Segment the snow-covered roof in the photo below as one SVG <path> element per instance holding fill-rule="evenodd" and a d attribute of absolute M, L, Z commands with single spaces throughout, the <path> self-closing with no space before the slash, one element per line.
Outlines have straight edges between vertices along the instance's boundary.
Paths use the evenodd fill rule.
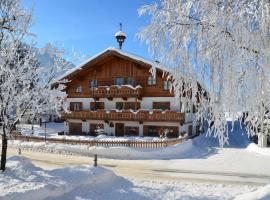
<path fill-rule="evenodd" d="M 59 80 L 63 79 L 65 78 L 71 74 L 78 70 L 80 70 L 88 63 L 92 61 L 100 56 L 105 53 L 109 51 L 112 51 L 117 53 L 123 56 L 125 56 L 131 58 L 131 59 L 139 61 L 152 66 L 157 65 L 158 65 L 157 67 L 158 69 L 162 69 L 167 71 L 168 69 L 164 68 L 166 67 L 161 67 L 159 63 L 155 63 L 154 61 L 151 61 L 147 59 L 130 53 L 114 47 L 110 47 L 88 59 L 84 62 L 80 64 L 76 67 L 73 68 L 65 73 L 56 79 Z"/>
<path fill-rule="evenodd" d="M 119 31 L 115 33 L 115 37 L 120 36 L 125 36 L 126 38 L 126 33 L 122 31 Z"/>

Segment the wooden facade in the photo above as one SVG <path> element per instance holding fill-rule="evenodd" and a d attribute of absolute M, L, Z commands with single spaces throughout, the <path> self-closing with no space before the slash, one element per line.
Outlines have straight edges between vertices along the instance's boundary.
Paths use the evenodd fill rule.
<path fill-rule="evenodd" d="M 185 113 L 181 112 L 180 108 L 176 110 L 172 109 L 171 99 L 175 96 L 170 91 L 172 83 L 164 77 L 162 69 L 157 69 L 154 76 L 150 73 L 151 63 L 133 57 L 114 49 L 109 49 L 91 60 L 76 70 L 64 77 L 70 81 L 66 85 L 67 98 L 70 102 L 70 112 L 62 114 L 61 118 L 69 123 L 69 133 L 86 134 L 93 135 L 98 124 L 102 123 L 101 128 L 106 128 L 116 136 L 132 135 L 139 136 L 159 136 L 166 129 L 171 137 L 176 137 L 180 135 L 181 127 L 185 122 Z M 77 125 L 78 119 L 83 123 L 88 123 L 88 130 L 82 130 L 81 126 Z M 108 105 L 115 107 L 108 110 Z"/>
<path fill-rule="evenodd" d="M 148 85 L 148 79 L 151 75 L 150 71 L 149 73 L 150 66 L 144 63 L 137 63 L 129 58 L 113 55 L 101 58 L 99 62 L 90 63 L 86 64 L 84 68 L 74 75 L 67 77 L 71 82 L 67 84 L 66 90 L 70 98 L 92 98 L 96 97 L 99 98 L 103 97 L 107 95 L 110 97 L 120 97 L 124 96 L 129 97 L 141 97 L 139 96 L 148 97 L 173 97 L 169 90 L 164 90 L 164 81 L 167 81 L 165 77 L 163 79 L 162 76 L 163 72 L 161 70 L 157 70 L 156 80 L 156 84 L 152 85 Z M 132 83 L 134 87 L 140 86 L 143 88 L 137 88 L 136 90 L 132 90 L 129 88 L 122 87 L 121 89 L 117 89 L 121 92 L 113 92 L 117 90 L 116 83 L 116 79 L 123 76 L 124 80 L 124 85 L 131 85 L 127 82 L 131 76 L 133 79 Z M 91 80 L 97 80 L 97 87 L 91 87 Z M 79 84 L 82 88 L 82 92 L 76 92 L 76 89 Z M 107 89 L 109 86 L 110 90 Z"/>

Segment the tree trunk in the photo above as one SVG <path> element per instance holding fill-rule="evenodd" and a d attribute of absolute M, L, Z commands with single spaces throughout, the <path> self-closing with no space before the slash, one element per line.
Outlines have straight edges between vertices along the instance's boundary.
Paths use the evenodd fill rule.
<path fill-rule="evenodd" d="M 2 146 L 1 161 L 1 166 L 0 170 L 4 171 L 6 166 L 7 149 L 7 138 L 6 134 L 3 134 L 2 137 Z"/>

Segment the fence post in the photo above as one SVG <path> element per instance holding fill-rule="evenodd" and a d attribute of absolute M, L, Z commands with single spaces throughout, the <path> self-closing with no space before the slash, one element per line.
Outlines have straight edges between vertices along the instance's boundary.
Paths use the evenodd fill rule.
<path fill-rule="evenodd" d="M 94 167 L 97 167 L 97 154 L 95 154 L 94 157 Z"/>

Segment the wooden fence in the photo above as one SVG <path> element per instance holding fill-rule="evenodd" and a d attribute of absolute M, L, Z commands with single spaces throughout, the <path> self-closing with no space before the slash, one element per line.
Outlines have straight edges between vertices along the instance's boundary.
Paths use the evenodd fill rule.
<path fill-rule="evenodd" d="M 183 137 L 183 138 L 170 139 L 166 139 L 158 141 L 115 141 L 117 140 L 109 141 L 88 140 L 78 140 L 70 139 L 46 138 L 46 142 L 55 143 L 67 144 L 76 145 L 81 145 L 94 146 L 113 147 L 118 146 L 136 148 L 161 148 L 166 147 L 180 143 L 181 143 L 187 139 L 187 137 Z M 43 137 L 29 136 L 17 135 L 13 135 L 13 139 L 16 140 L 20 140 L 29 142 L 33 141 L 34 142 L 44 142 L 45 138 Z"/>

